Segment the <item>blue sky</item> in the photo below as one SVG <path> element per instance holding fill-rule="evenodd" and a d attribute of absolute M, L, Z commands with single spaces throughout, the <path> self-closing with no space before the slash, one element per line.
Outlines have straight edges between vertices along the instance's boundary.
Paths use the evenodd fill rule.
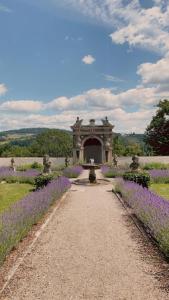
<path fill-rule="evenodd" d="M 168 29 L 169 5 L 167 0 L 118 0 L 47 0 L 0 0 L 0 36 L 1 40 L 0 55 L 0 130 L 28 127 L 43 127 L 64 128 L 68 129 L 78 115 L 86 122 L 93 117 L 99 120 L 107 116 L 115 126 L 115 131 L 122 132 L 143 132 L 156 110 L 155 106 L 160 99 L 168 98 L 169 90 L 169 34 Z"/>

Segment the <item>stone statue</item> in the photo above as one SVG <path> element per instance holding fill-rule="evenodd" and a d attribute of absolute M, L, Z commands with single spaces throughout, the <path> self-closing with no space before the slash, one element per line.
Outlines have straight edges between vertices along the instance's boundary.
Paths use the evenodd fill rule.
<path fill-rule="evenodd" d="M 11 158 L 11 163 L 10 168 L 12 171 L 16 171 L 15 165 L 15 161 L 14 158 Z"/>
<path fill-rule="evenodd" d="M 74 126 L 76 127 L 80 127 L 82 125 L 83 119 L 80 120 L 78 116 L 76 122 Z"/>
<path fill-rule="evenodd" d="M 47 174 L 51 173 L 51 162 L 49 160 L 49 156 L 48 155 L 44 155 L 43 160 L 43 165 L 44 169 L 43 167 L 43 173 Z"/>
<path fill-rule="evenodd" d="M 108 120 L 108 117 L 106 115 L 105 119 L 102 119 L 102 122 L 104 126 L 108 126 L 111 125 Z"/>
<path fill-rule="evenodd" d="M 70 162 L 70 161 L 67 156 L 65 159 L 65 167 L 68 167 Z"/>
<path fill-rule="evenodd" d="M 132 162 L 133 161 L 130 165 L 130 168 L 132 172 L 136 172 L 139 171 L 140 163 L 139 165 L 139 160 L 138 156 L 134 155 L 132 158 Z"/>
<path fill-rule="evenodd" d="M 115 153 L 113 156 L 113 163 L 114 167 L 117 167 L 118 163 L 118 157 Z"/>

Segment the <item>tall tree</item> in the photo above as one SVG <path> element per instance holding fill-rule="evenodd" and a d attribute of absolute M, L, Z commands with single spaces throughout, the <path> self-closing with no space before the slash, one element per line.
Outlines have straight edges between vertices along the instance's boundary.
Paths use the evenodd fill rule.
<path fill-rule="evenodd" d="M 152 148 L 155 154 L 160 155 L 169 155 L 169 100 L 164 99 L 166 100 L 161 100 L 158 105 L 157 104 L 158 109 L 155 116 L 152 119 L 152 120 L 146 130 L 145 135 L 145 139 L 146 143 L 150 145 Z"/>

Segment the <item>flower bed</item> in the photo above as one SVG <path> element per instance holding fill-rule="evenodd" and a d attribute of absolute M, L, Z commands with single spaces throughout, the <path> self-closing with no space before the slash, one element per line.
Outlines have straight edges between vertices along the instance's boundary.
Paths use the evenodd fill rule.
<path fill-rule="evenodd" d="M 121 193 L 122 197 L 133 210 L 137 217 L 143 222 L 146 227 L 148 227 L 152 234 L 158 242 L 161 249 L 169 258 L 169 202 L 163 198 L 155 194 L 146 188 L 144 188 L 136 183 L 119 179 L 116 187 L 116 191 Z"/>
<path fill-rule="evenodd" d="M 9 183 L 19 182 L 23 183 L 27 183 L 34 184 L 34 178 L 40 174 L 40 172 L 38 170 L 32 169 L 25 171 L 14 171 L 10 168 L 6 167 L 1 167 L 0 170 L 0 182 L 3 181 L 5 181 Z"/>
<path fill-rule="evenodd" d="M 63 170 L 63 175 L 69 178 L 76 178 L 82 173 L 83 169 L 81 166 L 74 166 L 72 167 L 68 167 Z"/>
<path fill-rule="evenodd" d="M 64 177 L 60 177 L 58 180 L 54 180 L 45 187 L 35 192 L 31 193 L 10 207 L 10 210 L 0 214 L 0 262 L 1 264 L 5 257 L 11 250 L 28 232 L 32 226 L 32 225 L 37 223 L 38 221 L 53 203 L 56 200 L 61 197 L 64 192 L 70 188 L 70 183 L 68 179 Z"/>
<path fill-rule="evenodd" d="M 111 178 L 122 177 L 125 172 L 125 170 L 123 169 L 110 167 L 106 166 L 102 166 L 101 169 L 102 174 L 106 177 L 109 178 Z"/>
<path fill-rule="evenodd" d="M 149 170 L 149 173 L 153 182 L 156 183 L 169 183 L 169 169 L 165 170 L 152 169 L 154 170 Z"/>

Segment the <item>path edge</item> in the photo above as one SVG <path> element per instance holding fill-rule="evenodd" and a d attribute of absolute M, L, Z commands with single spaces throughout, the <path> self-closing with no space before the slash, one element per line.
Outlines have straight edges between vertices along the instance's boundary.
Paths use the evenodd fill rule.
<path fill-rule="evenodd" d="M 49 216 L 45 221 L 40 227 L 40 229 L 36 232 L 32 242 L 31 243 L 23 253 L 23 255 L 16 260 L 14 264 L 9 271 L 7 277 L 7 279 L 4 284 L 0 291 L 0 297 L 1 297 L 3 293 L 16 273 L 20 266 L 23 262 L 27 255 L 31 253 L 33 248 L 41 235 L 43 233 L 47 226 L 53 218 L 57 210 L 60 208 L 61 204 L 65 199 L 69 193 L 70 189 L 69 190 L 65 192 L 59 200 L 56 206 L 52 211 Z"/>

